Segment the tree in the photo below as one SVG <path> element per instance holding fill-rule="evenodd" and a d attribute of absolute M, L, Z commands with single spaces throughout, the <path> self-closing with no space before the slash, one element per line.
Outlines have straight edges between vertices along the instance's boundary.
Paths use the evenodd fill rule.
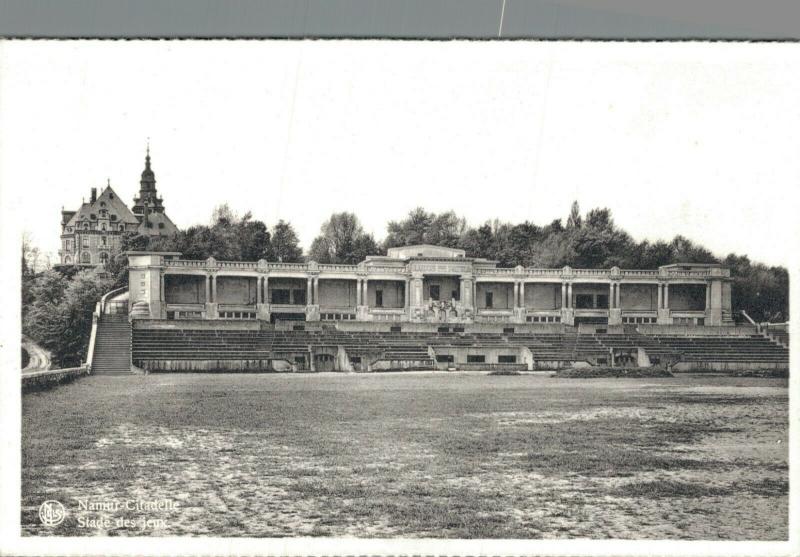
<path fill-rule="evenodd" d="M 47 271 L 37 278 L 33 287 L 34 301 L 23 321 L 23 332 L 43 347 L 52 352 L 54 361 L 58 367 L 68 367 L 78 365 L 85 360 L 92 323 L 92 314 L 96 304 L 102 295 L 111 290 L 113 281 L 107 273 L 93 269 L 81 271 L 70 280 L 60 273 L 53 271 Z"/>
<path fill-rule="evenodd" d="M 582 220 L 579 205 L 576 199 L 572 204 L 571 207 L 569 216 L 568 216 L 566 228 L 569 229 L 577 229 L 581 228 L 582 224 Z"/>
<path fill-rule="evenodd" d="M 419 207 L 411 210 L 405 219 L 398 221 L 390 221 L 387 226 L 387 236 L 383 243 L 386 248 L 422 244 L 426 243 L 426 237 L 430 229 L 435 218 L 435 214 L 426 212 L 423 208 Z"/>
<path fill-rule="evenodd" d="M 302 259 L 302 251 L 299 245 L 298 237 L 291 225 L 283 220 L 281 220 L 273 227 L 271 242 L 272 255 L 277 261 L 286 262 L 300 262 Z"/>
<path fill-rule="evenodd" d="M 356 264 L 363 260 L 366 256 L 375 254 L 378 250 L 377 244 L 372 236 L 366 233 L 355 214 L 347 212 L 333 213 L 330 218 L 321 225 L 320 234 L 313 242 L 309 251 L 309 258 L 320 263 Z"/>

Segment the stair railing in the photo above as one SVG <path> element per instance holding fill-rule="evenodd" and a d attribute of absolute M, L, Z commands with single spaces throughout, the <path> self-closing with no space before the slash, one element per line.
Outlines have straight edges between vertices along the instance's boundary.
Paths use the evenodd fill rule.
<path fill-rule="evenodd" d="M 108 292 L 102 296 L 100 300 L 98 309 L 100 314 L 105 313 L 106 307 L 107 302 L 109 298 L 117 295 L 127 291 L 128 287 L 124 286 Z"/>

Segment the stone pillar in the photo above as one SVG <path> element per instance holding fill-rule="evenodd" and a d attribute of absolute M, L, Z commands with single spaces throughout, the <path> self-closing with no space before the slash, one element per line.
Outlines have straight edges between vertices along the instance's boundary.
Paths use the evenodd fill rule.
<path fill-rule="evenodd" d="M 306 305 L 313 305 L 313 297 L 312 282 L 313 282 L 312 278 L 307 278 L 307 292 Z"/>
<path fill-rule="evenodd" d="M 608 305 L 609 309 L 613 309 L 615 306 L 615 285 L 612 281 L 609 285 L 609 303 Z"/>
<path fill-rule="evenodd" d="M 705 289 L 705 310 L 709 310 L 710 308 L 710 285 L 706 282 Z"/>
<path fill-rule="evenodd" d="M 216 274 L 211 274 L 208 278 L 207 288 L 210 295 L 207 302 L 205 311 L 207 319 L 213 319 L 218 318 L 217 288 L 216 281 Z"/>
<path fill-rule="evenodd" d="M 571 282 L 567 284 L 567 305 L 568 309 L 573 309 L 573 286 Z"/>
<path fill-rule="evenodd" d="M 160 286 L 159 284 L 160 296 L 159 298 L 162 303 L 166 302 L 165 301 L 165 275 L 163 271 L 160 274 Z"/>
<path fill-rule="evenodd" d="M 257 277 L 256 290 L 256 303 L 258 304 L 262 304 L 263 302 L 263 296 L 262 281 L 263 281 L 262 277 Z"/>
<path fill-rule="evenodd" d="M 657 284 L 657 310 L 661 310 L 663 307 L 662 285 L 662 284 L 658 283 L 660 284 Z"/>
<path fill-rule="evenodd" d="M 673 324 L 668 302 L 668 284 L 664 283 L 661 287 L 660 306 L 658 312 L 657 323 L 661 325 L 668 325 Z"/>
<path fill-rule="evenodd" d="M 519 283 L 515 281 L 513 284 L 513 308 L 515 309 L 519 307 Z"/>
<path fill-rule="evenodd" d="M 621 283 L 616 283 L 616 298 L 615 307 L 619 309 L 621 309 Z"/>
<path fill-rule="evenodd" d="M 519 307 L 523 308 L 523 310 L 526 306 L 525 305 L 525 282 L 521 280 L 519 288 Z"/>
<path fill-rule="evenodd" d="M 567 309 L 566 300 L 566 283 L 562 281 L 561 286 L 561 309 Z"/>
<path fill-rule="evenodd" d="M 314 303 L 317 305 L 320 305 L 319 294 L 319 277 L 314 277 L 313 284 Z"/>
<path fill-rule="evenodd" d="M 267 299 L 268 294 L 267 285 L 267 277 L 259 277 L 258 282 L 258 297 L 259 301 L 256 307 L 258 319 L 268 321 L 270 320 L 268 300 Z"/>
<path fill-rule="evenodd" d="M 210 303 L 212 301 L 210 297 L 211 295 L 211 290 L 210 286 L 211 278 L 208 274 L 205 277 L 205 301 L 206 303 Z"/>
<path fill-rule="evenodd" d="M 356 305 L 357 307 L 362 305 L 361 298 L 362 289 L 361 286 L 361 279 L 356 279 Z"/>
<path fill-rule="evenodd" d="M 404 309 L 408 310 L 410 303 L 410 279 L 406 278 L 404 282 Z"/>

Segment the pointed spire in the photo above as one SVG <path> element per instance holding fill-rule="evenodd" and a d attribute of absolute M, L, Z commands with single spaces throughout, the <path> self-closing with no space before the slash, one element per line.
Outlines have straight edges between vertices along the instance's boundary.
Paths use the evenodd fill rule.
<path fill-rule="evenodd" d="M 148 136 L 147 140 L 146 155 L 146 169 L 150 171 L 150 139 Z"/>

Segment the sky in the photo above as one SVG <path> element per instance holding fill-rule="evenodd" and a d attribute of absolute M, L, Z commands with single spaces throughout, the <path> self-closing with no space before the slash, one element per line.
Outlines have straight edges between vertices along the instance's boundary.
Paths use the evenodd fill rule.
<path fill-rule="evenodd" d="M 327 41 L 7 41 L 0 44 L 0 199 L 3 233 L 27 232 L 41 250 L 55 254 L 59 248 L 60 210 L 77 209 L 93 187 L 102 188 L 107 181 L 130 206 L 138 189 L 148 137 L 158 188 L 169 216 L 181 228 L 209 221 L 213 208 L 221 202 L 273 225 L 280 218 L 292 223 L 306 249 L 332 211 L 352 211 L 378 240 L 384 236 L 387 221 L 401 219 L 417 205 L 436 212 L 453 210 L 475 226 L 492 219 L 543 224 L 566 217 L 573 199 L 583 208 L 609 207 L 617 224 L 639 239 L 670 239 L 680 233 L 723 256 L 734 251 L 769 264 L 788 264 L 800 237 L 797 214 L 800 167 L 800 44 L 778 43 Z"/>

